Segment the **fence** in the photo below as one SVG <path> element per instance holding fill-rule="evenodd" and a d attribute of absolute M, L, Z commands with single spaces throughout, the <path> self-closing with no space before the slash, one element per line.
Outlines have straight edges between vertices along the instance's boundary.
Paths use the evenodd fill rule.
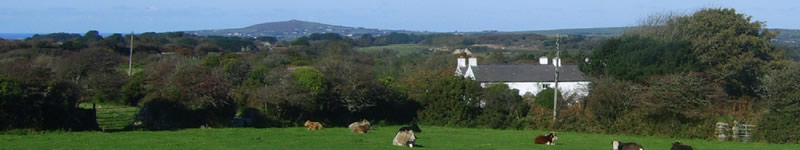
<path fill-rule="evenodd" d="M 753 132 L 756 126 L 755 125 L 738 123 L 738 121 L 734 121 L 732 125 L 722 122 L 717 122 L 716 125 L 715 135 L 719 141 L 725 141 L 729 140 L 736 141 L 749 142 L 751 139 L 752 132 Z"/>

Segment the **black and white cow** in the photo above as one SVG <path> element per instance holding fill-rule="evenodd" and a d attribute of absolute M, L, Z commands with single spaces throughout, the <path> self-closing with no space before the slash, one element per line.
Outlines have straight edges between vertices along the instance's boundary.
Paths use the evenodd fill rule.
<path fill-rule="evenodd" d="M 644 148 L 640 145 L 636 143 L 632 142 L 628 143 L 617 141 L 613 141 L 612 144 L 613 150 L 644 150 Z"/>
<path fill-rule="evenodd" d="M 413 123 L 409 126 L 402 127 L 397 131 L 408 131 L 410 130 L 416 132 L 414 133 L 418 133 L 422 132 L 418 125 L 415 123 Z"/>

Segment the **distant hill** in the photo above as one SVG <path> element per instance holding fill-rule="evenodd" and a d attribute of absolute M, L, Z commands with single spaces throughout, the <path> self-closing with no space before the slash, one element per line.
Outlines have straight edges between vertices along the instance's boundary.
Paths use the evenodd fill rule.
<path fill-rule="evenodd" d="M 620 35 L 624 32 L 627 27 L 605 27 L 601 28 L 589 28 L 567 29 L 544 30 L 523 31 L 511 32 L 512 33 L 533 33 L 545 35 L 554 35 L 558 34 L 565 35 L 575 35 L 598 36 L 616 36 Z"/>
<path fill-rule="evenodd" d="M 282 39 L 289 38 L 294 38 L 302 36 L 306 36 L 315 33 L 338 33 L 342 35 L 358 37 L 364 34 L 371 34 L 374 36 L 386 35 L 393 32 L 404 33 L 424 33 L 422 32 L 400 30 L 392 30 L 374 29 L 359 27 L 349 27 L 337 25 L 333 25 L 296 20 L 290 20 L 288 21 L 272 22 L 257 24 L 242 28 L 228 29 L 201 30 L 195 31 L 183 31 L 187 33 L 203 36 L 231 36 L 248 37 L 271 36 L 277 37 Z"/>
<path fill-rule="evenodd" d="M 774 39 L 775 42 L 780 45 L 785 45 L 788 47 L 800 48 L 800 30 L 796 29 L 771 29 L 772 31 L 776 31 L 780 32 Z"/>

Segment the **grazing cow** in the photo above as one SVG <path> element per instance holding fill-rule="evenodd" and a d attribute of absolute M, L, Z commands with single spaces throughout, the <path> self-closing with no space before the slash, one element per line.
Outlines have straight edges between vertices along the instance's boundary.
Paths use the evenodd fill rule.
<path fill-rule="evenodd" d="M 414 147 L 415 145 L 416 138 L 413 130 L 408 130 L 404 131 L 398 131 L 396 135 L 393 140 L 393 145 L 399 146 Z"/>
<path fill-rule="evenodd" d="M 644 150 L 644 148 L 640 145 L 636 143 L 633 142 L 627 143 L 622 142 L 618 141 L 614 141 L 612 142 L 613 150 Z"/>
<path fill-rule="evenodd" d="M 354 122 L 349 125 L 348 127 L 351 131 L 353 133 L 367 133 L 370 129 L 371 131 L 371 126 L 369 122 L 365 119 L 363 120 L 358 122 Z"/>
<path fill-rule="evenodd" d="M 690 146 L 681 144 L 679 141 L 677 141 L 673 143 L 671 150 L 692 150 L 694 149 Z"/>
<path fill-rule="evenodd" d="M 558 139 L 558 138 L 555 133 L 556 132 L 552 132 L 546 135 L 540 135 L 535 138 L 535 144 L 536 144 L 555 145 L 554 141 Z"/>
<path fill-rule="evenodd" d="M 313 122 L 309 120 L 307 120 L 304 124 L 304 126 L 307 126 L 307 130 L 318 130 L 323 128 L 322 124 L 318 122 Z"/>
<path fill-rule="evenodd" d="M 421 130 L 416 123 L 412 123 L 410 126 L 402 127 L 397 131 L 408 131 L 410 130 L 415 132 L 416 133 L 422 132 Z"/>

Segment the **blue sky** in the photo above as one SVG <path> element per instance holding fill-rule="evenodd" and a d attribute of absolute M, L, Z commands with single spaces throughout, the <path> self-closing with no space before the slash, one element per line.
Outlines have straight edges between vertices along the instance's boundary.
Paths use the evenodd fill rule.
<path fill-rule="evenodd" d="M 753 20 L 766 21 L 769 28 L 785 28 L 800 29 L 800 21 L 796 15 L 800 9 L 800 2 L 789 0 L 662 0 L 658 1 L 644 0 L 551 0 L 547 1 L 529 0 L 454 0 L 450 1 L 428 0 L 396 0 L 392 1 L 370 0 L 265 0 L 258 1 L 248 0 L 61 0 L 3 0 L 0 10 L 0 33 L 39 33 L 62 32 L 84 33 L 89 30 L 97 30 L 104 33 L 115 32 L 158 32 L 209 29 L 237 28 L 265 22 L 283 21 L 293 19 L 338 25 L 373 28 L 444 32 L 493 30 L 508 31 L 578 28 L 631 26 L 647 16 L 671 11 L 688 13 L 703 7 L 720 7 L 735 8 L 738 12 L 753 16 Z"/>

